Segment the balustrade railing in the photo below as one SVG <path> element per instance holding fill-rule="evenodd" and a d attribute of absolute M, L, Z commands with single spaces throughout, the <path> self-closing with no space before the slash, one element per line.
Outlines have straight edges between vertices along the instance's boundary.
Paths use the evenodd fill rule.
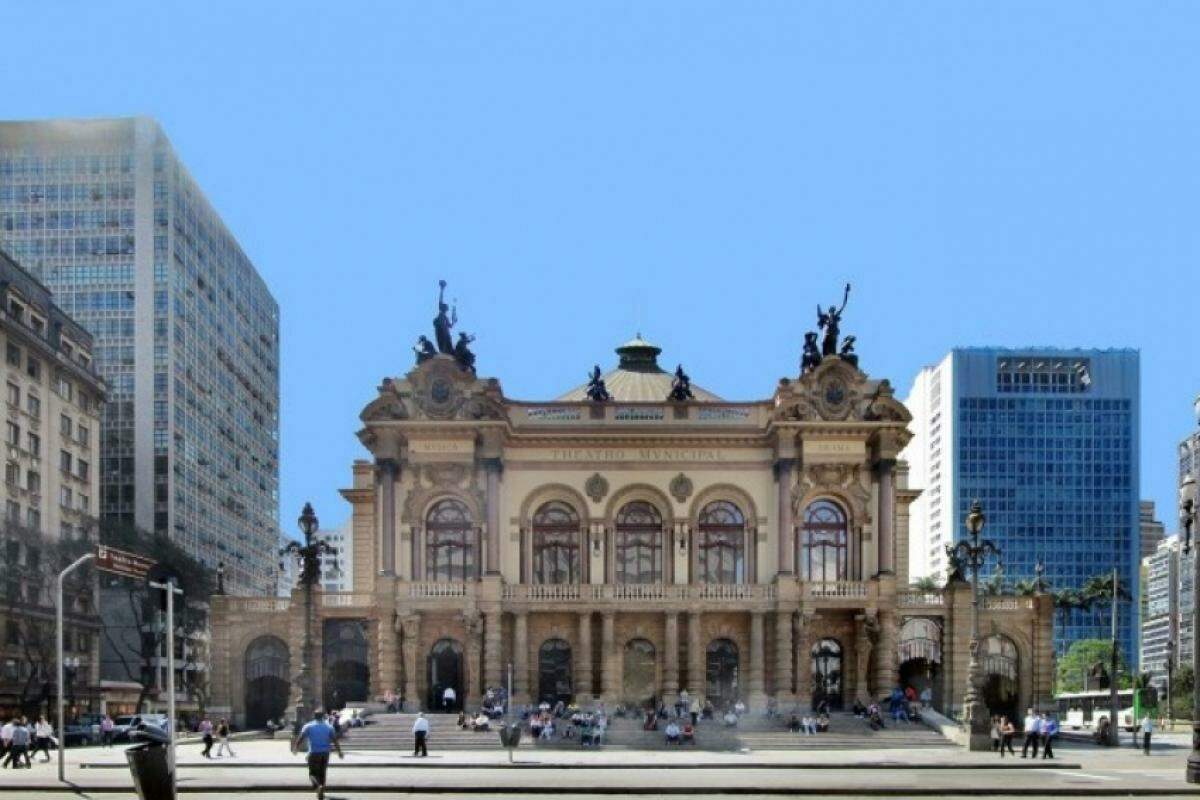
<path fill-rule="evenodd" d="M 897 595 L 898 606 L 946 606 L 945 596 L 940 592 L 902 592 Z"/>
<path fill-rule="evenodd" d="M 855 599 L 868 597 L 870 590 L 870 586 L 867 582 L 859 581 L 839 580 L 841 581 L 813 582 L 802 582 L 802 589 L 805 597 L 815 599 Z"/>
<path fill-rule="evenodd" d="M 230 611 L 237 611 L 261 613 L 267 613 L 287 611 L 291 602 L 290 598 L 249 598 L 227 597 L 225 601 Z"/>
<path fill-rule="evenodd" d="M 462 582 L 447 582 L 423 581 L 408 584 L 409 597 L 415 599 L 440 598 L 463 598 L 473 593 L 474 584 L 470 584 Z"/>
<path fill-rule="evenodd" d="M 1015 611 L 1032 609 L 1034 601 L 1032 597 L 987 597 L 983 599 L 983 605 L 986 610 L 995 611 Z"/>
<path fill-rule="evenodd" d="M 367 607 L 373 604 L 374 601 L 371 595 L 363 594 L 333 593 L 333 594 L 321 594 L 321 605 L 324 607 Z"/>

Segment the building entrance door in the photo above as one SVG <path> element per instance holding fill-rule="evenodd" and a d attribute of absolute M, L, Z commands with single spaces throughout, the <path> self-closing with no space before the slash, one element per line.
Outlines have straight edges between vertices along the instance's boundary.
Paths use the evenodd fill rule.
<path fill-rule="evenodd" d="M 735 643 L 727 639 L 716 639 L 709 644 L 706 654 L 706 696 L 719 709 L 731 707 L 739 697 L 739 653 Z"/>
<path fill-rule="evenodd" d="M 462 708 L 464 688 L 462 661 L 462 647 L 457 641 L 450 639 L 441 639 L 433 645 L 427 658 L 427 680 L 428 694 L 425 706 L 432 711 L 454 711 Z M 447 705 L 444 701 L 445 691 L 448 687 L 454 689 L 455 699 Z"/>

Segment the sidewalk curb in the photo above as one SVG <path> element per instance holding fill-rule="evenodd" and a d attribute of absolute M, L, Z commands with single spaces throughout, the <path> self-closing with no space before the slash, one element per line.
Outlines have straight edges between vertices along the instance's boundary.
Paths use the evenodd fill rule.
<path fill-rule="evenodd" d="M 335 793 L 352 792 L 363 794 L 452 794 L 485 795 L 509 794 L 530 795 L 714 796 L 719 795 L 921 797 L 968 796 L 973 797 L 1044 797 L 1049 793 L 1044 786 L 1001 790 L 980 787 L 958 788 L 929 788 L 902 786 L 856 787 L 832 786 L 796 787 L 750 787 L 672 786 L 640 787 L 583 786 L 565 788 L 557 786 L 502 787 L 398 785 L 388 786 L 342 784 L 329 785 L 328 790 Z M 1123 796 L 1127 797 L 1200 796 L 1200 788 L 1184 787 L 1143 788 L 1079 786 L 1075 787 L 1055 787 L 1050 794 L 1069 797 Z M 24 793 L 42 793 L 72 791 L 78 794 L 129 794 L 131 788 L 109 787 L 92 787 L 70 784 L 49 786 L 45 785 L 19 787 Z M 237 795 L 275 792 L 312 791 L 307 784 L 289 783 L 278 785 L 252 784 L 236 786 Z M 180 785 L 179 794 L 230 793 L 230 787 Z"/>
<path fill-rule="evenodd" d="M 919 771 L 959 770 L 1024 771 L 1047 769 L 1081 770 L 1079 763 L 1061 762 L 1052 765 L 995 763 L 991 764 L 952 763 L 910 764 L 899 762 L 828 762 L 792 763 L 748 762 L 643 765 L 610 763 L 590 764 L 542 762 L 499 762 L 441 763 L 422 761 L 412 762 L 376 762 L 358 763 L 330 762 L 330 771 L 368 767 L 374 769 L 479 769 L 560 770 L 582 769 L 593 770 L 627 770 L 636 769 L 671 770 L 726 769 L 785 770 L 892 770 L 899 769 Z M 290 762 L 224 763 L 178 764 L 180 770 L 200 769 L 295 769 L 303 767 L 304 761 L 299 760 Z M 113 769 L 129 769 L 125 763 L 79 764 L 80 769 L 102 770 Z"/>

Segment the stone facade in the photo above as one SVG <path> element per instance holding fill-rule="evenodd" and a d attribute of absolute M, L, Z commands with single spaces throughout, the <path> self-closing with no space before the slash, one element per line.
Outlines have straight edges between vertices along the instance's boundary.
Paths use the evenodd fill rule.
<path fill-rule="evenodd" d="M 907 486 L 907 467 L 897 456 L 909 438 L 909 415 L 886 381 L 872 380 L 850 359 L 829 355 L 799 378 L 781 380 L 769 400 L 733 403 L 698 390 L 700 400 L 670 401 L 573 399 L 536 403 L 506 398 L 497 379 L 478 378 L 449 356 L 434 355 L 400 379 L 385 379 L 363 413 L 359 437 L 374 459 L 354 462 L 352 486 L 342 492 L 353 508 L 353 592 L 315 594 L 314 651 L 319 701 L 373 702 L 394 690 L 409 709 L 433 706 L 449 684 L 469 707 L 489 688 L 511 684 L 517 703 L 568 696 L 577 702 L 644 703 L 652 696 L 670 701 L 681 688 L 720 704 L 740 699 L 753 709 L 827 699 L 836 707 L 885 695 L 901 680 L 932 684 L 939 706 L 955 714 L 965 688 L 970 622 L 970 587 L 923 594 L 907 587 L 908 507 L 920 492 Z M 247 650 L 262 635 L 283 639 L 295 674 L 303 628 L 302 593 L 289 599 L 214 598 L 213 650 L 214 697 L 240 721 L 246 714 L 247 681 L 261 679 L 263 663 Z M 981 636 L 995 637 L 996 692 L 1015 708 L 1050 700 L 1052 609 L 1048 596 L 991 598 L 982 603 Z M 635 385 L 643 394 L 668 377 L 653 361 L 658 349 L 639 341 L 638 380 L 609 380 L 609 385 Z M 343 645 L 320 640 L 328 619 L 358 619 L 367 654 L 353 664 L 354 634 Z M 913 671 L 914 654 L 926 663 Z"/>

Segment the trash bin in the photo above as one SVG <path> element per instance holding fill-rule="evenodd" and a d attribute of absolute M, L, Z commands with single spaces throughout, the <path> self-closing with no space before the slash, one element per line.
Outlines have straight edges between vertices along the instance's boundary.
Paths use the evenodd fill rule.
<path fill-rule="evenodd" d="M 130 739 L 136 743 L 125 750 L 136 791 L 140 800 L 175 800 L 171 769 L 168 760 L 167 734 L 154 726 L 143 726 L 130 733 Z"/>
<path fill-rule="evenodd" d="M 522 734 L 522 730 L 519 724 L 501 724 L 499 728 L 500 739 L 503 747 L 511 749 L 518 747 Z"/>

